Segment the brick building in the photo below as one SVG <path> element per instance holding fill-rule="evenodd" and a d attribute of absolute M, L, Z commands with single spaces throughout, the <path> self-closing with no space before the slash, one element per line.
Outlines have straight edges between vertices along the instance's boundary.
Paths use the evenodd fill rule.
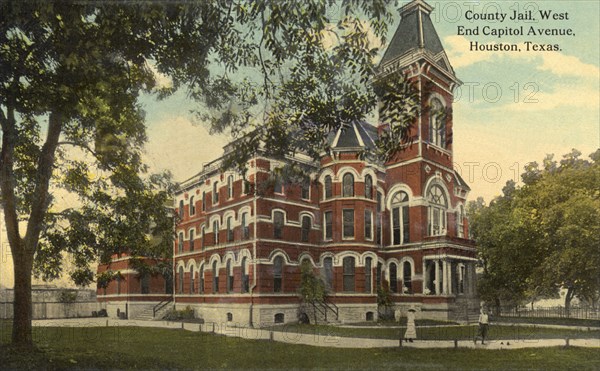
<path fill-rule="evenodd" d="M 380 286 L 389 288 L 393 309 L 418 308 L 421 318 L 464 319 L 478 307 L 475 290 L 475 245 L 469 240 L 464 209 L 469 188 L 453 168 L 452 115 L 453 88 L 459 84 L 430 18 L 431 7 L 420 0 L 416 0 L 401 8 L 402 20 L 380 64 L 380 79 L 401 69 L 418 85 L 423 111 L 412 129 L 413 144 L 386 163 L 359 157 L 358 152 L 372 148 L 379 129 L 367 123 L 354 123 L 350 129 L 331 134 L 331 150 L 316 163 L 301 155 L 288 159 L 310 169 L 310 178 L 300 185 L 273 178 L 273 170 L 283 164 L 258 153 L 249 163 L 245 181 L 238 173 L 221 171 L 221 158 L 206 164 L 200 173 L 183 183 L 175 205 L 182 221 L 177 225 L 174 251 L 174 301 L 178 310 L 191 305 L 198 317 L 211 321 L 256 325 L 296 321 L 300 310 L 298 292 L 301 263 L 308 262 L 329 288 L 327 299 L 317 308 L 321 316 L 344 322 L 375 320 L 382 308 L 378 308 L 377 291 Z M 442 110 L 451 113 L 443 116 L 430 114 Z M 236 150 L 233 142 L 224 151 Z"/>

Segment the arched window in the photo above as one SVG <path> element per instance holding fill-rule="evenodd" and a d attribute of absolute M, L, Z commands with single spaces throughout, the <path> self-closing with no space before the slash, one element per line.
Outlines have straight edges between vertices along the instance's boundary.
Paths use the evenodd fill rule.
<path fill-rule="evenodd" d="M 190 251 L 194 251 L 194 242 L 195 236 L 194 229 L 190 229 L 189 234 L 189 249 Z"/>
<path fill-rule="evenodd" d="M 249 278 L 247 268 L 247 259 L 245 256 L 242 260 L 240 269 L 241 271 L 241 279 L 242 283 L 241 292 L 245 293 L 249 292 Z"/>
<path fill-rule="evenodd" d="M 280 211 L 275 211 L 273 214 L 274 236 L 275 239 L 281 239 L 283 234 L 284 218 L 284 213 Z"/>
<path fill-rule="evenodd" d="M 304 199 L 309 199 L 310 197 L 310 180 L 309 178 L 305 178 L 302 180 L 301 187 L 301 198 Z"/>
<path fill-rule="evenodd" d="M 215 220 L 213 223 L 213 244 L 216 245 L 219 243 L 219 222 Z"/>
<path fill-rule="evenodd" d="M 201 239 L 202 249 L 205 249 L 206 245 L 206 227 L 203 225 L 201 228 Z"/>
<path fill-rule="evenodd" d="M 343 177 L 343 197 L 353 197 L 354 195 L 354 176 L 350 173 L 346 173 Z"/>
<path fill-rule="evenodd" d="M 401 191 L 394 195 L 391 202 L 392 214 L 391 212 L 392 222 L 392 244 L 397 245 L 410 242 L 410 229 L 409 206 L 408 204 L 409 200 L 408 193 Z"/>
<path fill-rule="evenodd" d="M 149 294 L 150 292 L 150 274 L 146 273 L 144 273 L 141 277 L 141 294 Z"/>
<path fill-rule="evenodd" d="M 206 211 L 206 202 L 207 204 L 206 197 L 206 193 L 204 190 L 202 193 L 202 201 L 201 199 L 202 206 L 201 204 L 202 211 Z"/>
<path fill-rule="evenodd" d="M 213 204 L 217 204 L 219 201 L 219 194 L 218 181 L 215 181 L 213 184 L 213 193 L 212 191 L 213 198 L 212 202 Z"/>
<path fill-rule="evenodd" d="M 204 265 L 202 265 L 199 270 L 198 279 L 199 277 L 199 294 L 204 294 L 205 289 L 204 270 Z"/>
<path fill-rule="evenodd" d="M 231 260 L 228 260 L 226 265 L 227 283 L 227 292 L 233 292 L 234 283 L 234 279 L 233 270 L 231 263 Z"/>
<path fill-rule="evenodd" d="M 439 99 L 433 98 L 430 102 L 430 111 L 429 138 L 431 143 L 439 147 L 444 148 L 446 143 L 446 122 L 443 103 Z"/>
<path fill-rule="evenodd" d="M 350 256 L 343 258 L 343 291 L 348 292 L 355 292 L 355 258 Z"/>
<path fill-rule="evenodd" d="M 394 293 L 398 293 L 397 278 L 397 265 L 394 263 L 390 263 L 389 267 L 390 291 Z"/>
<path fill-rule="evenodd" d="M 464 209 L 463 205 L 460 205 L 458 210 L 456 214 L 456 235 L 461 238 L 464 237 Z"/>
<path fill-rule="evenodd" d="M 213 293 L 218 293 L 219 289 L 219 279 L 218 274 L 219 274 L 218 270 L 217 263 L 215 260 L 212 265 L 213 285 L 212 289 Z"/>
<path fill-rule="evenodd" d="M 333 287 L 333 267 L 332 258 L 330 257 L 326 257 L 323 261 L 324 278 L 325 284 L 327 289 L 331 290 Z"/>
<path fill-rule="evenodd" d="M 194 273 L 195 275 L 194 268 L 192 267 L 190 267 L 190 294 L 193 294 L 195 290 L 195 278 Z"/>
<path fill-rule="evenodd" d="M 446 234 L 447 219 L 447 215 L 446 211 L 448 206 L 445 194 L 442 188 L 438 185 L 434 184 L 429 189 L 427 193 L 427 200 L 429 204 L 428 211 L 428 228 L 430 236 L 438 236 Z"/>
<path fill-rule="evenodd" d="M 274 323 L 284 323 L 285 319 L 285 317 L 284 313 L 276 313 L 274 316 Z"/>
<path fill-rule="evenodd" d="M 182 200 L 180 200 L 179 205 L 179 211 L 178 209 L 179 214 L 179 218 L 182 219 L 183 219 L 184 215 L 184 201 Z"/>
<path fill-rule="evenodd" d="M 282 292 L 283 274 L 283 259 L 281 256 L 277 256 L 274 260 L 273 265 L 273 289 L 275 293 Z"/>
<path fill-rule="evenodd" d="M 308 242 L 309 240 L 309 235 L 311 227 L 311 219 L 309 216 L 305 215 L 302 218 L 301 240 L 303 242 Z"/>
<path fill-rule="evenodd" d="M 364 187 L 365 185 L 365 197 L 369 199 L 372 199 L 373 197 L 373 180 L 371 176 L 372 175 L 366 175 L 365 178 Z"/>
<path fill-rule="evenodd" d="M 368 257 L 365 260 L 365 292 L 368 293 L 372 293 L 372 258 Z"/>
<path fill-rule="evenodd" d="M 325 212 L 324 213 L 324 236 L 325 240 L 331 240 L 333 235 L 333 231 L 332 230 L 333 226 L 333 222 L 332 211 L 327 211 Z"/>
<path fill-rule="evenodd" d="M 343 238 L 354 238 L 354 209 L 344 209 L 342 210 L 343 214 Z"/>
<path fill-rule="evenodd" d="M 178 252 L 181 253 L 183 252 L 184 238 L 184 233 L 182 232 L 180 232 L 178 236 Z"/>
<path fill-rule="evenodd" d="M 227 241 L 229 242 L 233 242 L 234 240 L 234 233 L 232 225 L 232 218 L 230 215 L 227 219 Z"/>
<path fill-rule="evenodd" d="M 178 293 L 181 294 L 183 293 L 184 287 L 184 268 L 181 266 L 180 265 L 178 272 Z"/>
<path fill-rule="evenodd" d="M 403 293 L 407 294 L 411 294 L 413 293 L 412 286 L 412 267 L 410 262 L 406 260 L 403 264 Z"/>
<path fill-rule="evenodd" d="M 249 229 L 247 221 L 247 213 L 242 213 L 241 218 L 241 219 L 242 239 L 245 240 L 249 238 Z"/>
<path fill-rule="evenodd" d="M 229 175 L 227 180 L 228 194 L 228 199 L 234 198 L 233 197 L 233 175 Z"/>
<path fill-rule="evenodd" d="M 332 179 L 329 175 L 325 177 L 324 181 L 325 195 L 325 199 L 328 199 L 332 197 Z"/>
<path fill-rule="evenodd" d="M 189 207 L 189 214 L 190 216 L 195 215 L 195 200 L 193 196 L 191 198 L 190 196 Z"/>

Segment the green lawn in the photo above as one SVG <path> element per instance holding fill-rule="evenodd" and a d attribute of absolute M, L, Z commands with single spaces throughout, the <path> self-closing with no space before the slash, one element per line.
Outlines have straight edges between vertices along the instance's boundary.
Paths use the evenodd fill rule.
<path fill-rule="evenodd" d="M 560 325 L 571 326 L 594 327 L 600 328 L 600 320 L 587 319 L 565 318 L 546 318 L 524 317 L 497 317 L 497 316 L 493 318 L 494 322 L 515 323 L 543 324 Z"/>
<path fill-rule="evenodd" d="M 363 328 L 341 327 L 325 325 L 300 325 L 290 324 L 281 326 L 273 326 L 271 329 L 275 331 L 285 331 L 295 333 L 304 333 L 348 337 L 391 339 L 398 339 L 400 334 L 404 335 L 405 329 L 401 329 L 385 327 Z M 600 338 L 600 330 L 586 331 L 555 329 L 526 327 L 524 326 L 511 326 L 491 325 L 489 335 L 489 340 L 513 339 L 518 340 L 552 338 Z M 469 340 L 474 338 L 478 328 L 475 324 L 470 326 L 447 326 L 420 328 L 417 325 L 417 335 L 418 339 L 427 340 Z"/>
<path fill-rule="evenodd" d="M 462 370 L 477 369 L 483 370 L 492 369 L 566 369 L 600 369 L 600 360 L 597 349 L 559 348 L 486 351 L 471 349 L 426 350 L 420 349 L 342 349 L 315 347 L 264 341 L 254 341 L 180 330 L 126 327 L 73 328 L 34 328 L 37 351 L 25 354 L 5 345 L 10 335 L 9 326 L 4 326 L 0 335 L 3 344 L 0 348 L 0 369 L 105 369 L 109 368 L 126 369 L 165 369 L 236 368 L 264 369 L 269 368 L 285 369 L 292 368 L 325 369 L 458 369 Z"/>

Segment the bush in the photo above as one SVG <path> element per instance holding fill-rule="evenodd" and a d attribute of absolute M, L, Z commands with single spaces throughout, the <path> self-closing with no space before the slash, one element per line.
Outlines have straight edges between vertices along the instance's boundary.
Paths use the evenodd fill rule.
<path fill-rule="evenodd" d="M 194 310 L 189 306 L 188 305 L 185 309 L 181 310 L 172 309 L 167 312 L 163 317 L 164 320 L 173 321 L 179 321 L 189 319 L 195 319 Z"/>

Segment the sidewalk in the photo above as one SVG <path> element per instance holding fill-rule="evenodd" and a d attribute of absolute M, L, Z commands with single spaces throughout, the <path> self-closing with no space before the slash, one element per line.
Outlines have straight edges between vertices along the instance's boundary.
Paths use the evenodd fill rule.
<path fill-rule="evenodd" d="M 211 333 L 232 337 L 254 340 L 268 340 L 294 344 L 301 344 L 314 346 L 344 348 L 392 348 L 400 346 L 399 340 L 379 339 L 356 338 L 289 332 L 273 331 L 255 328 L 237 327 L 230 326 L 226 323 L 209 323 L 203 324 L 160 321 L 146 321 L 124 320 L 101 318 L 82 318 L 80 319 L 39 320 L 33 320 L 33 326 L 42 327 L 105 327 L 109 326 L 120 327 L 147 327 L 173 329 L 181 329 L 194 332 Z M 528 340 L 492 340 L 483 345 L 464 340 L 459 341 L 445 340 L 434 341 L 426 340 L 416 340 L 412 343 L 403 341 L 402 347 L 411 348 L 446 348 L 501 349 L 514 349 L 544 347 L 557 347 L 567 345 L 566 339 L 530 339 Z M 600 348 L 600 339 L 569 339 L 568 345 L 572 346 L 594 348 Z"/>

